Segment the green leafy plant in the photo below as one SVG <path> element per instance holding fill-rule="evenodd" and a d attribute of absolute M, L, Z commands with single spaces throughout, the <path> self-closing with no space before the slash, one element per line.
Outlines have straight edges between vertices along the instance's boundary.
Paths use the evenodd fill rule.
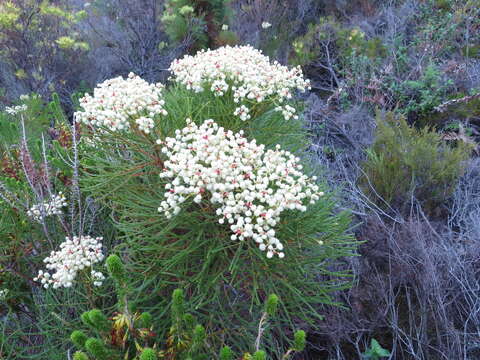
<path fill-rule="evenodd" d="M 370 346 L 362 355 L 363 359 L 374 360 L 378 360 L 385 357 L 389 357 L 391 355 L 389 351 L 385 349 L 380 345 L 376 339 L 372 338 Z"/>
<path fill-rule="evenodd" d="M 59 290 L 54 294 L 43 288 L 41 283 L 33 280 L 40 269 L 45 269 L 44 259 L 62 243 L 69 234 L 81 231 L 81 216 L 88 224 L 93 218 L 100 219 L 88 210 L 77 211 L 79 203 L 83 206 L 85 198 L 73 187 L 75 162 L 73 153 L 75 128 L 71 127 L 56 95 L 47 103 L 37 95 L 22 96 L 17 102 L 0 114 L 0 214 L 0 233 L 2 237 L 0 244 L 0 291 L 7 291 L 5 298 L 0 300 L 0 314 L 6 325 L 0 337 L 0 353 L 7 358 L 48 358 L 57 360 L 65 357 L 63 349 L 68 343 L 68 335 L 79 322 L 79 314 L 94 304 L 103 309 L 109 307 L 108 301 L 102 301 L 100 294 L 105 294 L 109 290 L 93 288 L 82 274 L 74 288 Z M 48 216 L 42 219 L 35 219 L 28 211 L 34 205 L 48 201 L 61 191 L 68 199 L 77 198 L 55 216 Z M 95 231 L 109 223 L 106 218 L 90 228 Z M 30 314 L 35 314 L 35 321 L 22 315 L 23 309 L 28 307 Z M 34 344 L 28 340 L 36 336 L 41 336 L 41 342 Z M 109 248 L 109 242 L 105 241 L 104 247 Z M 77 132 L 76 141 L 80 138 Z"/>
<path fill-rule="evenodd" d="M 417 129 L 408 125 L 403 117 L 397 117 L 392 113 L 382 114 L 378 112 L 376 138 L 372 148 L 367 151 L 367 158 L 362 166 L 363 174 L 360 180 L 360 185 L 372 200 L 381 206 L 390 205 L 401 209 L 409 205 L 405 200 L 414 197 L 424 205 L 430 211 L 446 201 L 452 192 L 463 170 L 463 162 L 469 157 L 470 147 L 463 142 L 459 142 L 452 148 L 442 140 L 442 136 L 429 128 Z"/>
<path fill-rule="evenodd" d="M 332 61 L 337 58 L 340 62 L 336 64 L 336 70 L 341 72 L 343 67 L 348 65 L 348 59 L 352 56 L 366 56 L 372 61 L 386 56 L 386 48 L 379 38 L 372 37 L 369 40 L 361 29 L 344 27 L 342 24 L 332 17 L 321 17 L 318 23 L 309 25 L 307 33 L 293 41 L 293 51 L 289 60 L 293 64 L 305 66 L 311 65 L 312 62 L 320 60 L 324 61 L 328 61 L 327 56 Z M 325 48 L 328 48 L 329 54 L 325 53 Z"/>
<path fill-rule="evenodd" d="M 109 274 L 115 280 L 118 302 L 117 307 L 119 311 L 113 313 L 112 317 L 107 317 L 100 309 L 94 309 L 86 312 L 81 315 L 82 322 L 89 330 L 76 330 L 71 333 L 70 339 L 78 350 L 74 355 L 74 359 L 121 360 L 153 360 L 167 358 L 198 360 L 210 358 L 208 352 L 211 335 L 207 334 L 205 328 L 196 322 L 195 317 L 187 312 L 184 291 L 180 289 L 174 290 L 171 297 L 170 307 L 169 329 L 164 340 L 160 340 L 153 330 L 154 319 L 150 313 L 131 312 L 127 297 L 132 295 L 127 288 L 126 281 L 126 273 L 122 262 L 117 255 L 110 255 L 106 261 Z M 265 329 L 267 318 L 275 316 L 279 300 L 276 295 L 269 295 L 258 328 L 257 341 L 253 355 L 248 352 L 243 353 L 242 359 L 266 360 L 266 352 L 258 349 Z M 301 330 L 294 333 L 294 340 L 292 345 L 281 359 L 289 359 L 294 353 L 303 351 L 305 347 L 305 332 Z M 234 352 L 226 345 L 221 350 L 219 355 L 221 360 L 231 360 L 235 359 Z"/>
<path fill-rule="evenodd" d="M 436 106 L 440 104 L 442 100 L 446 98 L 449 88 L 452 84 L 452 81 L 444 81 L 438 68 L 431 63 L 425 70 L 424 74 L 417 80 L 411 80 L 403 82 L 399 85 L 397 97 L 400 101 L 399 108 L 399 112 L 407 116 L 418 118 L 424 118 L 430 114 Z M 428 121 L 428 118 L 422 122 Z"/>

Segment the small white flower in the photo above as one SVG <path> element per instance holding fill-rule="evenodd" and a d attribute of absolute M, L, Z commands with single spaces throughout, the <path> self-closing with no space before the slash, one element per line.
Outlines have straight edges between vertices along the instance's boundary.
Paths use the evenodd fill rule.
<path fill-rule="evenodd" d="M 226 31 L 230 28 L 229 27 L 227 24 L 223 24 L 222 26 L 222 30 L 225 31 Z"/>
<path fill-rule="evenodd" d="M 246 120 L 250 119 L 249 110 L 245 105 L 241 105 L 241 106 L 236 108 L 234 112 L 234 115 L 239 117 L 242 121 L 246 121 Z"/>
<path fill-rule="evenodd" d="M 139 130 L 143 131 L 144 133 L 149 134 L 152 128 L 153 130 L 154 126 L 154 122 L 152 119 L 145 117 L 141 117 L 135 120 L 135 121 L 138 126 Z"/>
<path fill-rule="evenodd" d="M 27 105 L 23 104 L 24 105 L 20 105 L 12 107 L 6 107 L 5 110 L 8 114 L 13 115 L 13 116 L 18 114 L 22 112 L 24 112 L 28 109 Z"/>
<path fill-rule="evenodd" d="M 103 274 L 100 272 L 93 270 L 91 272 L 91 276 L 93 281 L 93 285 L 98 287 L 102 285 L 105 278 Z"/>
<path fill-rule="evenodd" d="M 37 222 L 41 222 L 44 217 L 55 215 L 59 215 L 63 212 L 61 209 L 67 205 L 66 199 L 62 192 L 60 192 L 56 195 L 52 196 L 50 201 L 39 204 L 34 205 L 27 211 L 27 215 L 32 218 Z"/>
<path fill-rule="evenodd" d="M 5 301 L 6 298 L 9 292 L 9 289 L 3 289 L 1 290 L 0 291 L 0 301 Z"/>
<path fill-rule="evenodd" d="M 273 25 L 270 23 L 265 21 L 263 22 L 262 22 L 261 26 L 263 29 L 267 29 L 271 27 Z"/>

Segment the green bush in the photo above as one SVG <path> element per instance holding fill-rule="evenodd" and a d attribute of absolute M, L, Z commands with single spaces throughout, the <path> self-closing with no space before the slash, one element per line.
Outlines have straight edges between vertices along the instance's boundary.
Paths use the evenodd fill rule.
<path fill-rule="evenodd" d="M 349 58 L 353 56 L 366 56 L 371 61 L 387 56 L 387 51 L 385 46 L 379 38 L 374 37 L 370 38 L 366 38 L 365 33 L 358 28 L 351 28 L 343 25 L 332 17 L 323 17 L 315 24 L 310 24 L 305 35 L 299 37 L 293 41 L 293 50 L 289 59 L 290 63 L 297 65 L 307 66 L 318 60 L 329 62 L 328 56 L 334 66 L 336 71 L 340 71 L 349 64 Z M 329 51 L 329 54 L 326 53 L 326 47 Z"/>
<path fill-rule="evenodd" d="M 399 112 L 410 118 L 419 119 L 420 124 L 424 125 L 428 125 L 429 121 L 429 116 L 436 106 L 440 104 L 442 100 L 446 99 L 449 90 L 453 81 L 444 81 L 438 68 L 431 63 L 422 75 L 418 80 L 410 80 L 400 83 L 398 87 L 392 87 L 394 95 L 399 99 Z"/>
<path fill-rule="evenodd" d="M 405 208 L 410 204 L 409 199 L 413 197 L 424 205 L 426 209 L 432 210 L 446 201 L 454 189 L 458 179 L 463 171 L 463 162 L 468 158 L 470 151 L 469 146 L 461 141 L 453 148 L 443 141 L 440 135 L 428 127 L 421 129 L 409 126 L 403 117 L 397 117 L 392 113 L 381 114 L 377 113 L 377 126 L 375 142 L 367 152 L 367 158 L 362 165 L 363 175 L 360 180 L 360 185 L 371 200 L 383 207 L 390 205 L 396 208 Z"/>
<path fill-rule="evenodd" d="M 98 145 L 94 148 L 86 144 L 81 150 L 82 172 L 81 182 L 83 189 L 98 199 L 109 209 L 123 243 L 117 248 L 129 258 L 127 269 L 129 286 L 143 295 L 130 301 L 134 306 L 148 310 L 152 314 L 155 325 L 163 334 L 168 328 L 160 315 L 167 304 L 168 297 L 175 287 L 181 287 L 189 296 L 192 311 L 206 326 L 207 332 L 215 334 L 215 341 L 219 346 L 223 338 L 236 352 L 254 342 L 256 331 L 251 312 L 252 307 L 262 305 L 267 293 L 275 293 L 283 300 L 274 323 L 280 330 L 276 337 L 269 335 L 265 342 L 280 344 L 279 349 L 289 341 L 286 329 L 294 330 L 296 320 L 304 321 L 314 327 L 322 317 L 317 306 L 322 303 L 333 304 L 329 294 L 333 291 L 349 286 L 348 273 L 330 271 L 328 265 L 340 257 L 353 255 L 355 244 L 347 233 L 350 221 L 348 213 L 334 213 L 335 201 L 329 194 L 323 197 L 302 214 L 292 211 L 286 212 L 276 230 L 279 238 L 285 240 L 286 249 L 285 259 L 267 259 L 253 241 L 232 242 L 228 228 L 220 226 L 213 206 L 200 206 L 189 200 L 179 214 L 168 220 L 157 210 L 164 197 L 164 190 L 167 180 L 158 177 L 164 160 L 155 139 L 174 135 L 176 130 L 185 128 L 187 117 L 199 125 L 207 119 L 214 119 L 219 125 L 236 132 L 243 130 L 246 137 L 273 149 L 277 144 L 301 156 L 309 140 L 300 120 L 285 120 L 272 103 L 263 107 L 261 102 L 252 112 L 252 119 L 244 122 L 232 115 L 236 106 L 231 96 L 216 97 L 210 92 L 193 93 L 180 86 L 172 86 L 166 89 L 164 96 L 167 115 L 155 119 L 155 130 L 148 136 L 138 131 L 118 132 L 96 132 Z M 238 296 L 244 300 L 235 301 Z"/>
<path fill-rule="evenodd" d="M 164 338 L 157 336 L 152 325 L 145 327 L 145 318 L 151 318 L 151 314 L 145 313 L 132 312 L 128 298 L 134 296 L 133 292 L 126 294 L 117 290 L 118 311 L 108 318 L 99 310 L 95 309 L 86 312 L 81 316 L 89 331 L 94 337 L 89 338 L 82 330 L 76 330 L 71 333 L 70 339 L 79 350 L 75 355 L 74 359 L 119 360 L 154 360 L 169 357 L 181 360 L 207 360 L 217 352 L 212 350 L 212 334 L 208 334 L 203 326 L 197 323 L 194 317 L 185 311 L 188 306 L 183 289 L 174 289 L 169 306 L 170 316 L 164 316 L 169 326 Z M 268 325 L 272 320 L 274 309 L 279 301 L 277 295 L 271 294 L 265 304 L 258 328 L 256 348 L 260 347 L 260 342 Z M 289 359 L 294 353 L 303 351 L 305 346 L 305 333 L 302 329 L 294 333 L 292 345 L 285 353 L 282 359 Z M 266 360 L 266 352 L 262 350 L 257 350 L 251 356 L 248 347 L 246 351 L 242 351 L 243 359 L 253 359 Z M 234 352 L 226 346 L 220 350 L 220 360 L 234 360 Z M 107 260 L 107 264 L 114 264 L 124 266 L 117 255 L 110 255 Z M 113 268 L 109 267 L 111 277 Z"/>
<path fill-rule="evenodd" d="M 377 360 L 391 356 L 391 353 L 380 345 L 376 339 L 372 338 L 370 347 L 362 354 L 362 357 L 366 360 Z"/>

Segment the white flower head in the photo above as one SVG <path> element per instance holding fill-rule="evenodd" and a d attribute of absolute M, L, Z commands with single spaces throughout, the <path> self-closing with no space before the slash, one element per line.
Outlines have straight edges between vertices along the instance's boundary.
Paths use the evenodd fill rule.
<path fill-rule="evenodd" d="M 27 105 L 23 104 L 24 105 L 20 105 L 12 107 L 6 107 L 5 110 L 7 113 L 14 116 L 21 113 L 26 111 L 28 109 Z"/>
<path fill-rule="evenodd" d="M 105 278 L 105 277 L 103 274 L 103 273 L 93 270 L 91 272 L 91 276 L 93 281 L 93 285 L 99 287 L 102 285 Z"/>
<path fill-rule="evenodd" d="M 72 238 L 67 238 L 60 246 L 60 250 L 51 252 L 50 256 L 44 259 L 45 266 L 47 271 L 40 270 L 37 276 L 33 280 L 41 283 L 46 288 L 51 286 L 55 289 L 61 287 L 71 287 L 76 277 L 78 272 L 103 260 L 104 256 L 102 252 L 102 237 L 93 238 L 89 236 L 75 236 Z M 104 278 L 102 274 L 92 270 L 91 274 L 95 286 L 100 286 Z"/>
<path fill-rule="evenodd" d="M 27 211 L 27 215 L 32 218 L 37 222 L 41 222 L 45 217 L 53 215 L 61 215 L 63 207 L 67 206 L 66 198 L 61 191 L 56 195 L 52 196 L 50 201 L 39 204 L 34 205 Z"/>
<path fill-rule="evenodd" d="M 9 292 L 9 289 L 3 289 L 1 290 L 0 291 L 0 301 L 5 301 L 6 298 Z"/>
<path fill-rule="evenodd" d="M 149 121 L 144 120 L 147 118 L 152 119 L 158 115 L 167 115 L 167 111 L 163 108 L 165 103 L 162 95 L 163 85 L 160 83 L 154 84 L 150 84 L 134 74 L 130 73 L 127 79 L 120 77 L 108 80 L 98 85 L 94 90 L 93 96 L 86 94 L 80 101 L 80 105 L 83 110 L 74 114 L 76 120 L 95 127 L 105 127 L 112 131 L 123 131 L 127 130 L 135 123 L 141 131 L 149 130 L 152 128 L 153 120 Z M 137 120 L 140 119 L 140 125 Z"/>
<path fill-rule="evenodd" d="M 303 174 L 299 159 L 279 146 L 274 150 L 265 150 L 265 146 L 257 144 L 255 140 L 249 141 L 244 137 L 242 131 L 236 134 L 219 126 L 212 120 L 207 120 L 199 127 L 187 118 L 187 125 L 183 130 L 178 130 L 175 138 L 166 138 L 162 150 L 168 159 L 164 162 L 164 170 L 159 177 L 169 179 L 165 187 L 165 200 L 161 202 L 158 211 L 170 218 L 181 211 L 180 205 L 189 199 L 198 204 L 206 201 L 215 206 L 219 223 L 228 225 L 232 233 L 231 240 L 253 239 L 261 251 L 266 251 L 268 259 L 276 255 L 280 258 L 284 257 L 284 246 L 277 237 L 275 227 L 279 222 L 282 213 L 289 210 L 306 211 L 308 205 L 318 200 L 323 194 L 314 182 L 316 178 L 310 178 Z"/>
<path fill-rule="evenodd" d="M 279 102 L 290 99 L 295 91 L 305 91 L 310 88 L 310 82 L 304 78 L 300 66 L 291 69 L 276 62 L 271 63 L 269 58 L 256 49 L 250 46 L 226 46 L 214 50 L 200 51 L 194 56 L 187 55 L 181 59 L 174 60 L 169 69 L 172 74 L 172 79 L 176 82 L 184 85 L 187 89 L 195 92 L 210 91 L 216 96 L 232 96 L 235 103 L 239 103 L 239 106 L 235 112 L 243 121 L 248 119 L 242 106 L 249 108 L 253 104 L 266 101 Z M 290 119 L 293 115 L 288 117 L 290 113 L 283 114 Z"/>

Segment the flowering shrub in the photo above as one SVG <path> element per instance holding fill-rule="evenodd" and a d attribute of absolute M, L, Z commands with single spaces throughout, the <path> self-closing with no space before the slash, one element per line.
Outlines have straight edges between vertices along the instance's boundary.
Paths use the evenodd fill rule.
<path fill-rule="evenodd" d="M 135 123 L 142 132 L 149 133 L 154 124 L 152 118 L 158 115 L 167 115 L 162 97 L 162 93 L 163 85 L 160 83 L 150 84 L 131 72 L 126 80 L 121 77 L 114 78 L 106 81 L 97 86 L 94 91 L 93 97 L 87 94 L 80 100 L 80 105 L 84 110 L 75 113 L 76 120 L 95 127 L 104 127 L 112 131 L 127 130 Z"/>
<path fill-rule="evenodd" d="M 66 199 L 62 192 L 59 192 L 57 196 L 55 194 L 49 202 L 45 202 L 41 204 L 37 204 L 33 206 L 27 211 L 27 215 L 32 218 L 37 222 L 41 222 L 43 218 L 52 215 L 59 215 L 63 212 L 61 209 L 67 205 Z"/>
<path fill-rule="evenodd" d="M 298 157 L 308 144 L 307 132 L 290 99 L 297 90 L 306 90 L 309 84 L 299 69 L 288 70 L 251 47 L 224 48 L 203 52 L 194 57 L 186 57 L 171 64 L 173 84 L 162 92 L 162 108 L 169 113 L 160 120 L 142 109 L 123 116 L 121 122 L 134 131 L 116 131 L 100 117 L 91 120 L 84 108 L 77 118 L 89 127 L 104 126 L 113 131 L 95 131 L 92 137 L 81 129 L 82 139 L 94 141 L 97 147 L 79 146 L 80 182 L 84 194 L 97 200 L 115 230 L 115 241 L 128 260 L 128 289 L 141 289 L 147 295 L 136 297 L 132 304 L 135 308 L 150 307 L 159 333 L 167 333 L 170 326 L 159 318 L 168 301 L 168 295 L 178 283 L 189 293 L 193 306 L 209 302 L 203 309 L 212 318 L 196 313 L 201 321 L 210 324 L 208 331 L 227 334 L 221 340 L 213 335 L 211 350 L 222 343 L 235 343 L 234 352 L 250 347 L 257 337 L 258 328 L 249 308 L 263 302 L 266 293 L 279 293 L 284 301 L 278 315 L 279 323 L 294 325 L 298 319 L 313 326 L 319 317 L 318 304 L 332 302 L 329 293 L 348 285 L 344 270 L 318 279 L 318 272 L 310 271 L 313 263 L 328 275 L 327 267 L 340 257 L 353 255 L 355 245 L 347 232 L 350 220 L 347 213 L 334 211 L 336 204 L 330 196 L 323 197 L 315 178 L 305 175 Z M 286 334 L 294 328 L 288 325 L 289 330 L 274 339 L 265 339 L 266 344 L 286 350 L 290 340 Z M 242 330 L 243 336 L 239 340 L 235 329 L 239 321 L 252 325 Z M 144 134 L 150 131 L 159 139 L 156 147 Z M 100 103 L 99 109 L 111 100 L 110 88 Z M 119 295 L 119 302 L 126 301 L 123 289 Z M 109 112 L 117 112 L 119 107 L 108 106 Z M 246 301 L 234 300 L 240 292 Z M 304 298 L 297 294 L 312 294 Z M 97 98 L 95 93 L 88 101 Z"/>
<path fill-rule="evenodd" d="M 256 103 L 269 102 L 276 102 L 281 103 L 292 98 L 293 92 L 297 90 L 304 91 L 310 88 L 310 82 L 304 78 L 300 67 L 289 69 L 275 61 L 271 63 L 269 58 L 256 49 L 250 46 L 226 46 L 215 50 L 201 51 L 194 56 L 188 55 L 181 59 L 175 60 L 170 66 L 173 80 L 191 90 L 198 92 L 209 90 L 217 96 L 232 96 L 235 103 L 240 104 L 233 114 L 244 120 L 249 120 L 248 112 Z M 292 113 L 292 109 L 286 110 L 288 114 Z M 286 119 L 292 117 L 287 114 Z"/>
<path fill-rule="evenodd" d="M 207 120 L 199 127 L 187 118 L 187 127 L 181 130 L 177 130 L 175 138 L 168 138 L 163 142 L 158 140 L 159 144 L 164 144 L 162 151 L 169 158 L 164 163 L 164 172 L 159 176 L 174 179 L 166 184 L 165 200 L 161 204 L 159 210 L 169 217 L 180 212 L 180 204 L 191 198 L 198 204 L 209 194 L 211 203 L 221 205 L 216 211 L 220 224 L 228 223 L 233 233 L 231 240 L 242 240 L 252 238 L 263 252 L 267 249 L 267 257 L 271 258 L 275 254 L 283 258 L 283 245 L 275 235 L 274 226 L 279 222 L 281 213 L 286 210 L 295 210 L 306 211 L 306 204 L 315 202 L 323 194 L 313 182 L 316 178 L 310 179 L 301 172 L 302 165 L 298 164 L 299 158 L 277 146 L 276 150 L 265 150 L 264 145 L 258 145 L 255 140 L 249 141 L 243 136 L 243 132 L 235 134 L 220 127 L 212 120 Z"/>
<path fill-rule="evenodd" d="M 71 287 L 73 281 L 76 277 L 78 272 L 103 260 L 104 256 L 101 249 L 102 245 L 101 242 L 103 238 L 99 237 L 95 238 L 88 236 L 74 236 L 72 239 L 66 238 L 66 241 L 60 244 L 60 251 L 52 251 L 50 256 L 44 259 L 47 269 L 55 272 L 51 274 L 47 271 L 40 270 L 34 281 L 40 281 L 45 288 L 51 286 L 54 288 L 65 287 Z M 92 270 L 91 275 L 94 281 L 94 286 L 100 286 L 104 278 L 101 273 Z"/>

